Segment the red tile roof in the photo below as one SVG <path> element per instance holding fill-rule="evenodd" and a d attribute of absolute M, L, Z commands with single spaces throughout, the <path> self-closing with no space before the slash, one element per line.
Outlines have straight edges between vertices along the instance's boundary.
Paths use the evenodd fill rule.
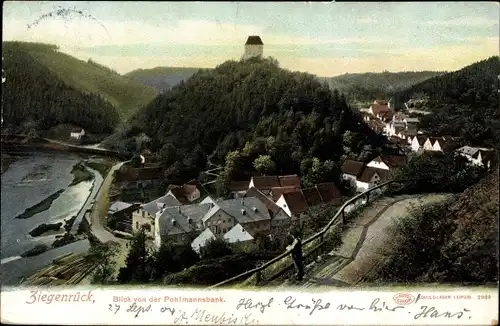
<path fill-rule="evenodd" d="M 293 187 L 300 188 L 300 184 L 301 180 L 297 175 L 286 175 L 284 176 L 255 176 L 252 178 L 254 187 L 260 190 L 269 190 L 273 188 L 280 187 Z"/>
<path fill-rule="evenodd" d="M 365 168 L 362 174 L 358 179 L 358 181 L 366 183 L 369 183 L 375 173 L 380 177 L 380 181 L 382 182 L 386 180 L 389 174 L 390 173 L 386 170 L 372 167 L 369 167 Z"/>
<path fill-rule="evenodd" d="M 370 108 L 374 115 L 380 114 L 383 112 L 389 112 L 390 110 L 387 104 L 372 104 Z"/>
<path fill-rule="evenodd" d="M 342 201 L 342 195 L 335 183 L 324 183 L 316 185 L 317 190 L 321 196 L 323 203 L 331 203 L 340 204 Z"/>
<path fill-rule="evenodd" d="M 298 190 L 298 191 L 286 193 L 283 196 L 288 206 L 288 207 L 293 215 L 299 215 L 307 210 L 308 206 L 307 202 L 302 192 L 303 191 Z"/>
<path fill-rule="evenodd" d="M 185 194 L 189 195 L 190 196 L 192 195 L 198 190 L 196 185 L 186 184 L 185 183 L 182 187 Z"/>
<path fill-rule="evenodd" d="M 281 197 L 282 194 L 295 191 L 298 190 L 297 187 L 272 187 L 270 191 L 272 199 L 276 201 L 277 200 Z"/>
<path fill-rule="evenodd" d="M 184 205 L 189 204 L 190 204 L 190 202 L 185 193 L 182 187 L 176 186 L 178 187 L 173 187 L 166 192 L 170 191 L 179 202 Z"/>
<path fill-rule="evenodd" d="M 375 159 L 379 159 L 383 162 L 390 168 L 400 168 L 405 166 L 407 162 L 407 160 L 406 156 L 394 155 L 383 155 L 378 157 Z"/>
<path fill-rule="evenodd" d="M 301 186 L 301 180 L 299 176 L 297 175 L 287 175 L 285 176 L 278 176 L 280 187 L 293 187 L 300 188 Z"/>
<path fill-rule="evenodd" d="M 322 197 L 321 196 L 317 188 L 315 187 L 313 188 L 303 189 L 302 192 L 305 198 L 306 202 L 308 206 L 315 206 L 323 203 Z"/>
<path fill-rule="evenodd" d="M 364 165 L 364 163 L 362 162 L 351 160 L 346 160 L 343 164 L 341 168 L 341 171 L 345 174 L 353 175 L 354 176 L 358 176 L 362 173 Z"/>

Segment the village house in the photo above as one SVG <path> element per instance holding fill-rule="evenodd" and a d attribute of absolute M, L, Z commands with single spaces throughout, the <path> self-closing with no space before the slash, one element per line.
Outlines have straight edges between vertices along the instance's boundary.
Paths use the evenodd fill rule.
<path fill-rule="evenodd" d="M 423 147 L 423 151 L 437 151 L 441 152 L 446 153 L 450 152 L 460 147 L 460 142 L 458 138 L 449 136 L 440 136 L 436 137 L 428 137 L 426 141 L 424 142 Z"/>
<path fill-rule="evenodd" d="M 412 138 L 410 147 L 413 152 L 418 152 L 423 150 L 424 149 L 424 145 L 426 142 L 428 138 L 428 136 L 424 135 L 417 135 Z"/>
<path fill-rule="evenodd" d="M 362 192 L 366 191 L 383 182 L 387 180 L 389 175 L 389 171 L 388 170 L 372 167 L 366 167 L 360 177 L 356 181 L 356 188 L 358 192 Z"/>
<path fill-rule="evenodd" d="M 132 233 L 137 231 L 133 224 L 133 212 L 138 208 L 140 204 L 132 204 L 120 201 L 115 201 L 110 204 L 108 211 L 107 218 L 108 222 L 107 223 L 110 228 L 128 233 Z"/>
<path fill-rule="evenodd" d="M 275 203 L 282 208 L 286 213 L 286 214 L 294 219 L 301 219 L 308 208 L 308 205 L 305 197 L 304 196 L 302 191 L 296 189 L 296 191 L 283 194 Z"/>
<path fill-rule="evenodd" d="M 342 176 L 343 180 L 350 181 L 351 185 L 355 186 L 357 178 L 361 176 L 361 174 L 363 171 L 365 164 L 362 162 L 351 160 L 346 160 L 341 167 Z"/>
<path fill-rule="evenodd" d="M 222 201 L 215 201 L 210 198 L 206 198 L 199 204 L 195 204 L 173 207 L 168 207 L 156 215 L 155 228 L 155 242 L 156 246 L 160 246 L 163 241 L 172 241 L 175 243 L 185 243 L 199 236 L 205 229 L 209 229 L 216 236 L 222 236 L 232 229 L 236 224 L 240 224 L 253 236 L 260 234 L 269 234 L 271 229 L 271 217 L 266 207 L 258 198 L 252 197 L 233 199 Z"/>
<path fill-rule="evenodd" d="M 175 244 L 183 244 L 190 243 L 192 239 L 196 238 L 200 233 L 206 229 L 203 219 L 206 214 L 211 210 L 214 205 L 209 203 L 205 204 L 195 204 L 180 206 L 163 208 L 160 212 L 156 214 L 154 226 L 154 242 L 157 248 L 159 248 L 162 242 L 171 241 Z"/>
<path fill-rule="evenodd" d="M 304 218 L 303 213 L 310 207 L 312 207 L 323 204 L 327 204 L 340 205 L 343 200 L 341 192 L 334 183 L 321 183 L 323 184 L 318 184 L 313 187 L 283 194 L 276 202 L 277 205 L 281 207 L 292 220 Z"/>
<path fill-rule="evenodd" d="M 256 188 L 252 187 L 245 193 L 244 197 L 254 197 L 258 199 L 265 205 L 268 210 L 269 214 L 271 218 L 271 229 L 273 233 L 283 230 L 290 225 L 291 221 L 290 216 L 286 214 L 284 210 L 279 206 L 270 198 L 265 195 Z"/>
<path fill-rule="evenodd" d="M 266 195 L 268 195 L 271 193 L 271 189 L 276 188 L 290 188 L 301 189 L 301 178 L 297 175 L 286 175 L 284 176 L 256 176 L 252 177 L 249 184 L 248 189 L 253 187 L 257 189 Z"/>
<path fill-rule="evenodd" d="M 407 160 L 406 156 L 390 155 L 382 155 L 377 157 L 371 161 L 365 166 L 367 167 L 371 167 L 379 169 L 387 170 L 388 171 L 392 171 L 396 170 L 405 166 L 407 162 Z"/>
<path fill-rule="evenodd" d="M 210 240 L 213 240 L 217 238 L 209 228 L 207 228 L 202 232 L 192 241 L 191 246 L 194 251 L 199 254 L 200 254 L 201 248 L 205 246 Z"/>
<path fill-rule="evenodd" d="M 461 155 L 467 158 L 472 164 L 480 166 L 486 166 L 488 169 L 490 166 L 490 162 L 493 151 L 492 149 L 467 146 L 462 147 L 457 149 L 456 152 Z"/>
<path fill-rule="evenodd" d="M 85 135 L 85 130 L 82 128 L 74 128 L 76 129 L 72 129 L 70 133 L 70 137 L 74 139 L 79 140 Z"/>
<path fill-rule="evenodd" d="M 162 169 L 158 167 L 134 168 L 122 166 L 120 169 L 114 172 L 114 181 L 116 186 L 121 189 L 143 187 L 151 185 L 157 186 L 161 184 L 164 174 Z"/>
<path fill-rule="evenodd" d="M 228 243 L 238 245 L 243 245 L 254 240 L 254 237 L 248 232 L 245 229 L 241 224 L 236 224 L 234 227 L 225 234 L 224 233 L 223 239 L 227 241 Z"/>
<path fill-rule="evenodd" d="M 376 101 L 372 104 L 371 104 L 368 110 L 369 113 L 376 117 L 376 116 L 381 114 L 390 112 L 389 108 L 387 104 L 380 104 L 378 103 L 380 102 Z"/>
<path fill-rule="evenodd" d="M 188 204 L 193 202 L 200 198 L 200 192 L 196 185 L 189 184 L 185 184 L 181 186 L 175 185 L 170 185 L 167 189 L 167 195 L 171 195 L 183 204 Z"/>

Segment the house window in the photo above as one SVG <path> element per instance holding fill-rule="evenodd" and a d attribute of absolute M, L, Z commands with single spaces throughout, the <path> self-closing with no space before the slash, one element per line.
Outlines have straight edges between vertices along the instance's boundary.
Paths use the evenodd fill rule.
<path fill-rule="evenodd" d="M 139 222 L 136 222 L 136 229 L 139 229 Z"/>

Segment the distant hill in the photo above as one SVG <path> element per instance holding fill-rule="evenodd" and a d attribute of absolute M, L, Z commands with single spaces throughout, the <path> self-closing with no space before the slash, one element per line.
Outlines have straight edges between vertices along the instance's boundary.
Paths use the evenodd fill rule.
<path fill-rule="evenodd" d="M 374 155 L 386 145 L 386 138 L 377 134 L 365 124 L 359 116 L 348 107 L 343 96 L 320 83 L 314 75 L 281 69 L 276 60 L 255 58 L 247 61 L 227 61 L 212 69 L 201 69 L 185 82 L 160 95 L 138 112 L 130 122 L 129 130 L 119 131 L 103 143 L 109 148 L 134 151 L 137 143 L 134 137 L 143 132 L 152 138 L 150 149 L 157 154 L 165 169 L 166 179 L 173 183 L 184 182 L 197 177 L 200 170 L 204 169 L 208 161 L 223 165 L 233 158 L 236 164 L 229 163 L 225 176 L 220 178 L 222 184 L 230 179 L 245 180 L 256 171 L 271 171 L 278 174 L 301 174 L 304 182 L 317 183 L 335 180 L 341 159 L 348 157 L 356 159 Z"/>
<path fill-rule="evenodd" d="M 499 105 L 500 75 L 500 61 L 498 56 L 494 56 L 463 68 L 457 71 L 434 77 L 410 87 L 398 93 L 397 97 L 401 100 L 406 101 L 416 94 L 429 98 L 424 109 L 433 111 L 433 114 L 421 119 L 421 126 L 434 134 L 447 134 L 460 136 L 466 139 L 471 144 L 490 146 L 498 146 L 500 139 L 499 129 L 500 121 Z"/>
<path fill-rule="evenodd" d="M 134 70 L 124 75 L 125 76 L 137 82 L 156 89 L 161 92 L 168 90 L 177 85 L 182 81 L 184 81 L 197 72 L 201 68 L 177 67 L 156 67 L 151 69 L 140 69 Z"/>
<path fill-rule="evenodd" d="M 111 103 L 117 110 L 122 120 L 126 119 L 140 107 L 150 102 L 158 93 L 156 89 L 141 84 L 120 75 L 109 68 L 89 60 L 88 62 L 83 61 L 58 51 L 58 47 L 54 45 L 49 45 L 21 42 L 3 42 L 3 49 L 9 48 L 29 53 L 35 60 L 49 70 L 66 84 L 76 89 L 86 93 L 98 94 Z"/>
<path fill-rule="evenodd" d="M 364 73 L 348 74 L 332 77 L 317 77 L 322 81 L 326 82 L 330 88 L 335 89 L 346 95 L 348 99 L 363 102 L 371 102 L 375 99 L 389 99 L 394 92 L 404 89 L 433 77 L 445 74 L 445 72 L 422 71 L 420 72 L 400 72 Z"/>
<path fill-rule="evenodd" d="M 99 94 L 86 92 L 76 88 L 66 82 L 44 64 L 35 53 L 57 53 L 55 46 L 43 44 L 27 44 L 4 43 L 2 50 L 3 61 L 2 66 L 5 81 L 2 85 L 2 110 L 3 120 L 2 131 L 13 133 L 27 133 L 35 137 L 45 134 L 49 129 L 63 125 L 82 127 L 89 133 L 102 135 L 112 133 L 120 120 L 119 115 L 116 108 Z"/>

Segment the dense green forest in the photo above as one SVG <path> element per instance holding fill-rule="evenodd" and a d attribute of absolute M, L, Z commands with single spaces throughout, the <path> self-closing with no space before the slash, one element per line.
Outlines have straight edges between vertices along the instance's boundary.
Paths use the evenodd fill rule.
<path fill-rule="evenodd" d="M 22 51 L 30 54 L 31 58 L 49 71 L 56 77 L 69 86 L 83 93 L 97 94 L 102 97 L 116 108 L 121 120 L 124 120 L 137 111 L 138 108 L 150 102 L 158 93 L 156 89 L 147 86 L 120 75 L 111 69 L 100 64 L 90 59 L 87 61 L 83 61 L 66 54 L 59 51 L 56 45 L 30 43 L 22 42 L 3 42 L 3 51 Z"/>
<path fill-rule="evenodd" d="M 197 72 L 201 68 L 181 67 L 156 67 L 151 69 L 140 69 L 134 70 L 124 75 L 124 76 L 140 83 L 154 88 L 161 92 L 168 90 L 177 85 L 182 81 L 187 79 Z"/>
<path fill-rule="evenodd" d="M 312 182 L 318 182 L 338 177 L 339 161 L 347 157 L 358 159 L 369 159 L 385 148 L 386 139 L 376 134 L 364 123 L 359 115 L 348 107 L 344 96 L 322 84 L 313 75 L 281 69 L 275 59 L 255 59 L 241 62 L 228 61 L 211 70 L 201 70 L 190 78 L 154 100 L 131 119 L 131 125 L 106 140 L 107 146 L 130 151 L 137 150 L 134 136 L 143 132 L 152 138 L 151 149 L 157 153 L 166 170 L 167 180 L 189 179 L 197 176 L 198 171 L 206 166 L 207 160 L 226 166 L 220 181 L 225 183 L 229 179 L 247 179 L 249 173 L 256 170 L 261 173 L 299 173 Z"/>
<path fill-rule="evenodd" d="M 403 100 L 407 100 L 417 93 L 427 95 L 430 99 L 426 104 L 426 108 L 434 113 L 421 119 L 421 128 L 425 129 L 434 134 L 441 135 L 449 134 L 463 137 L 465 141 L 471 145 L 496 146 L 500 143 L 499 127 L 500 121 L 499 104 L 500 76 L 500 64 L 499 57 L 497 56 L 476 63 L 457 71 L 429 79 L 398 93 L 398 97 Z"/>
<path fill-rule="evenodd" d="M 348 74 L 332 77 L 319 77 L 320 80 L 327 82 L 331 89 L 336 89 L 340 92 L 344 93 L 349 101 L 366 102 L 371 102 L 375 99 L 384 99 L 388 100 L 394 92 L 404 89 L 433 77 L 444 74 L 445 72 L 422 71 L 420 72 L 400 72 L 364 73 Z"/>
<path fill-rule="evenodd" d="M 29 44 L 31 51 L 27 51 L 24 44 L 12 43 L 3 43 L 3 65 L 5 81 L 2 85 L 2 93 L 3 127 L 12 128 L 12 132 L 42 132 L 60 124 L 68 124 L 82 127 L 92 133 L 111 133 L 119 122 L 119 116 L 116 109 L 108 102 L 97 94 L 84 93 L 67 84 L 55 75 L 34 56 L 32 51 L 48 52 L 56 50 L 55 46 L 40 44 Z"/>

